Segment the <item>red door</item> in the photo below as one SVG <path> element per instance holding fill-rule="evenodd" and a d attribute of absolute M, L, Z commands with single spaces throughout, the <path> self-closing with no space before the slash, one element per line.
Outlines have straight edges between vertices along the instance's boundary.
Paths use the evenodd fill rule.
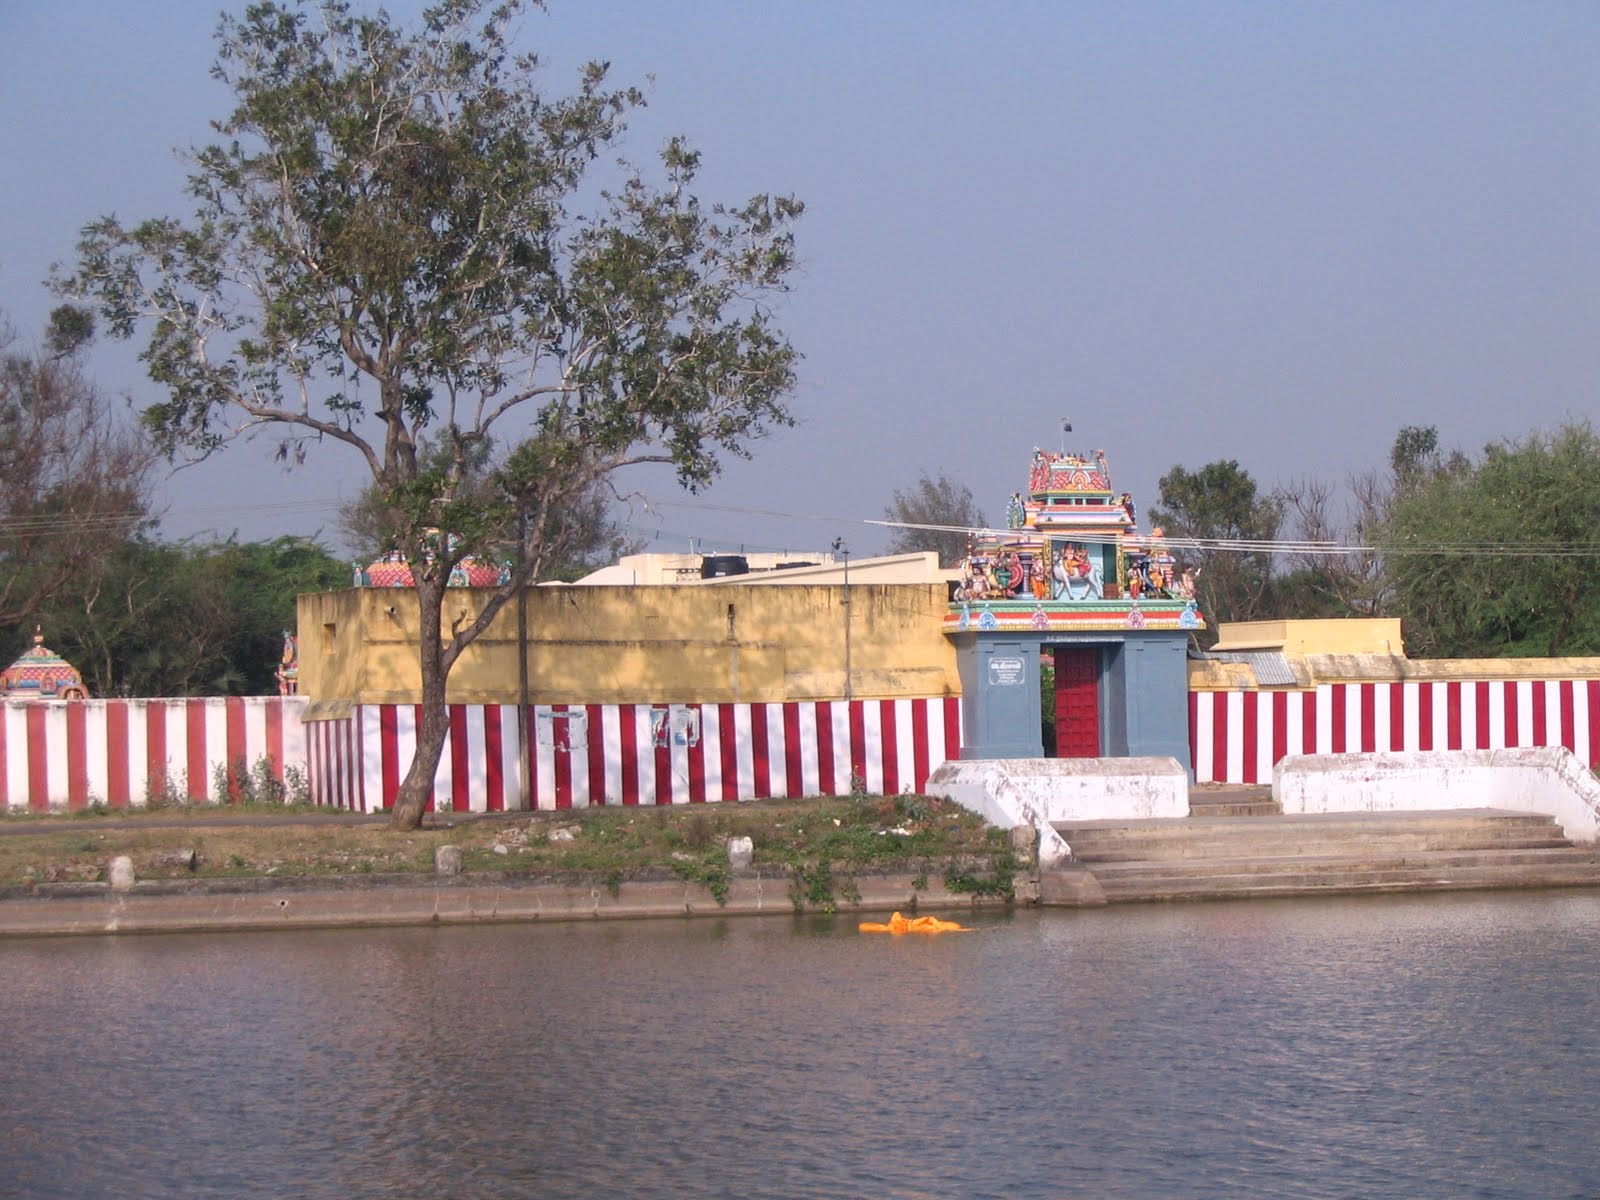
<path fill-rule="evenodd" d="M 1056 753 L 1058 757 L 1098 757 L 1100 753 L 1098 714 L 1099 650 L 1094 647 L 1057 647 L 1055 651 Z"/>

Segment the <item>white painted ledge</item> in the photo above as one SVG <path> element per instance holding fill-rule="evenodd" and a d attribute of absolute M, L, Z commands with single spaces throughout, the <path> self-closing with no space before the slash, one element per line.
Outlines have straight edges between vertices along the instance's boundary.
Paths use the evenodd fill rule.
<path fill-rule="evenodd" d="M 1003 829 L 1026 825 L 1040 833 L 1040 865 L 1051 867 L 1070 858 L 1070 849 L 1051 824 L 1057 821 L 1184 817 L 1188 815 L 1188 776 L 1171 756 L 1086 759 L 1013 759 L 948 761 L 934 770 L 924 790 L 952 800 Z"/>
<path fill-rule="evenodd" d="M 1284 813 L 1377 812 L 1490 807 L 1547 814 L 1555 818 L 1570 841 L 1593 844 L 1600 835 L 1600 783 L 1567 748 L 1518 749 L 1291 756 L 1280 761 L 1274 770 L 1272 790 Z"/>

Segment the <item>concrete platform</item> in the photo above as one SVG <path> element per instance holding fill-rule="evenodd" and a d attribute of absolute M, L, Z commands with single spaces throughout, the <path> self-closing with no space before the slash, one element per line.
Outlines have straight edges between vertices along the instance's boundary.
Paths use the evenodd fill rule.
<path fill-rule="evenodd" d="M 1092 877 L 1106 903 L 1193 899 L 1258 898 L 1314 894 L 1586 886 L 1600 886 L 1600 858 L 1593 845 L 1575 845 L 1549 815 L 1486 808 L 1423 812 L 1379 812 L 1244 816 L 1200 816 L 1175 820 L 1059 822 L 1054 829 L 1072 848 L 1071 867 Z M 1046 903 L 1059 890 L 1040 885 Z"/>

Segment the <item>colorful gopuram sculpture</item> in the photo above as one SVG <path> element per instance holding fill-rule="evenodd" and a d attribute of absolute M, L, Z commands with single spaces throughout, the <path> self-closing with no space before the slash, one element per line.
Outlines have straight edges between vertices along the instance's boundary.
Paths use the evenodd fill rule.
<path fill-rule="evenodd" d="M 411 566 L 399 552 L 391 551 L 381 556 L 363 569 L 357 562 L 353 574 L 354 586 L 383 587 L 413 587 L 414 581 Z M 508 579 L 510 574 L 510 562 L 498 566 L 491 562 L 469 556 L 461 560 L 452 571 L 447 585 L 453 587 L 494 587 Z"/>
<path fill-rule="evenodd" d="M 1132 495 L 1114 490 L 1104 451 L 1053 454 L 1034 449 L 1026 493 L 1014 493 L 1008 505 L 1006 529 L 973 537 L 945 626 L 955 629 L 1059 629 L 1160 628 L 1199 629 L 1204 623 L 1195 601 L 1195 570 L 1182 567 L 1171 554 L 1159 527 L 1142 536 Z"/>
<path fill-rule="evenodd" d="M 298 695 L 298 636 L 289 630 L 283 630 L 283 645 L 279 664 L 275 671 L 280 696 Z"/>
<path fill-rule="evenodd" d="M 0 697 L 9 700 L 66 700 L 87 698 L 87 692 L 80 673 L 59 655 L 43 644 L 42 629 L 36 626 L 33 645 L 0 674 Z"/>

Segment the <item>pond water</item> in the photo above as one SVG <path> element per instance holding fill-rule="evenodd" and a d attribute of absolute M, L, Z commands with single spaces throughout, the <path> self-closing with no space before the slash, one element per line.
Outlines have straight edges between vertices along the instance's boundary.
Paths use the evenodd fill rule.
<path fill-rule="evenodd" d="M 1600 1088 L 1600 894 L 1555 893 L 1150 906 L 976 918 L 973 933 L 915 938 L 857 934 L 854 919 L 745 919 L 0 942 L 2 1194 L 30 1197 L 1164 1197 L 1600 1197 L 1594 1134 Z"/>

